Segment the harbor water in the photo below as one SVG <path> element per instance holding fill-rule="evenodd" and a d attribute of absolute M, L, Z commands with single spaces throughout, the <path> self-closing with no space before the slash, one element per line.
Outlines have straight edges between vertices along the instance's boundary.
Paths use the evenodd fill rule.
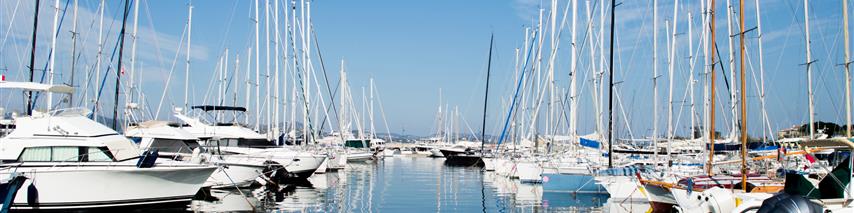
<path fill-rule="evenodd" d="M 308 182 L 295 184 L 277 193 L 264 187 L 252 189 L 211 190 L 212 199 L 193 201 L 188 210 L 203 212 L 244 211 L 321 212 L 643 212 L 647 210 L 644 204 L 609 203 L 608 196 L 604 194 L 579 194 L 543 192 L 542 185 L 525 183 L 499 176 L 476 167 L 451 167 L 444 165 L 444 158 L 436 158 L 401 156 L 394 156 L 380 160 L 348 164 L 347 168 L 339 171 L 313 175 Z"/>

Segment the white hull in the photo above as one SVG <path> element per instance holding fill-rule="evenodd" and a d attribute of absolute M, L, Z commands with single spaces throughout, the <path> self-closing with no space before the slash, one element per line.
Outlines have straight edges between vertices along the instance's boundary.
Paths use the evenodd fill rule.
<path fill-rule="evenodd" d="M 495 158 L 483 157 L 482 160 L 484 163 L 484 170 L 487 171 L 495 171 Z"/>
<path fill-rule="evenodd" d="M 352 152 L 347 154 L 346 155 L 347 161 L 350 162 L 363 162 L 371 159 L 374 156 L 370 153 L 366 152 Z"/>
<path fill-rule="evenodd" d="M 607 176 L 604 175 L 600 176 L 596 176 L 595 178 L 597 182 L 603 186 L 610 195 L 610 199 L 617 201 L 646 201 L 646 197 L 642 191 L 638 188 L 638 184 L 634 177 L 626 176 Z"/>
<path fill-rule="evenodd" d="M 517 162 L 516 165 L 516 171 L 517 175 L 521 182 L 534 183 L 538 183 L 542 181 L 543 169 L 537 163 L 531 162 Z"/>
<path fill-rule="evenodd" d="M 246 187 L 252 184 L 256 178 L 263 174 L 264 167 L 235 164 L 218 164 L 219 167 L 216 170 L 205 183 L 204 186 L 208 187 L 217 188 Z"/>
<path fill-rule="evenodd" d="M 326 173 L 326 172 L 328 169 L 328 165 L 330 160 L 328 158 L 326 159 L 325 159 L 317 169 L 316 168 L 315 174 L 321 174 Z"/>
<path fill-rule="evenodd" d="M 444 155 L 442 153 L 439 149 L 434 148 L 429 151 L 430 153 L 429 157 L 444 157 Z"/>
<path fill-rule="evenodd" d="M 300 175 L 300 178 L 307 178 L 317 170 L 326 158 L 324 155 L 317 155 L 306 152 L 299 152 L 284 148 L 256 149 L 258 148 L 226 147 L 221 147 L 220 149 L 235 153 L 244 154 L 256 158 L 266 159 L 282 165 L 288 172 Z"/>
<path fill-rule="evenodd" d="M 158 166 L 143 169 L 137 168 L 133 165 L 104 165 L 103 166 L 89 165 L 77 165 L 67 164 L 53 167 L 49 165 L 36 167 L 23 166 L 10 170 L 0 170 L 0 176 L 9 176 L 11 172 L 24 173 L 28 178 L 23 187 L 34 185 L 38 193 L 38 209 L 65 209 L 128 206 L 180 202 L 189 202 L 217 167 L 209 166 L 194 166 L 178 167 Z M 12 206 L 13 209 L 33 209 L 27 203 L 29 194 L 27 189 L 22 189 L 17 193 Z"/>

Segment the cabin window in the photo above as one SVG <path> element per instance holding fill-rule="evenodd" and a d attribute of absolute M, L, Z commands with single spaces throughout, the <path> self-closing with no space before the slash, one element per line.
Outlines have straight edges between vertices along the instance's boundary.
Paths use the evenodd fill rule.
<path fill-rule="evenodd" d="M 79 160 L 80 153 L 79 155 L 80 151 L 78 147 L 51 147 L 52 149 L 51 160 L 53 161 L 57 161 L 74 162 Z"/>
<path fill-rule="evenodd" d="M 110 162 L 114 161 L 107 148 L 91 147 L 61 146 L 55 147 L 33 147 L 25 148 L 19 158 L 19 161 L 26 162 Z"/>
<path fill-rule="evenodd" d="M 109 152 L 110 151 L 105 148 L 87 147 L 88 148 L 87 153 L 88 153 L 86 161 L 93 162 L 111 162 L 114 160 L 113 159 Z"/>
<path fill-rule="evenodd" d="M 20 158 L 21 161 L 51 161 L 51 147 L 32 147 L 30 148 L 26 148 L 23 152 Z"/>

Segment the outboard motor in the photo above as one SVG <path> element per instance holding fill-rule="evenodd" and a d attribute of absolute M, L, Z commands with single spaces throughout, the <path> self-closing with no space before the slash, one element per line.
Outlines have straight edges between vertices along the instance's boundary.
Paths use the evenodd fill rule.
<path fill-rule="evenodd" d="M 757 213 L 819 213 L 823 211 L 823 208 L 818 204 L 812 202 L 802 196 L 798 195 L 792 195 L 785 193 L 781 193 L 765 200 L 762 204 L 760 208 Z"/>

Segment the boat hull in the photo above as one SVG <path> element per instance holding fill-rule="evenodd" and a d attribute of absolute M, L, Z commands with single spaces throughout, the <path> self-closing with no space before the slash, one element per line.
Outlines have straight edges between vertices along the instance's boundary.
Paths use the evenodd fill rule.
<path fill-rule="evenodd" d="M 574 174 L 543 174 L 542 180 L 544 191 L 549 192 L 572 193 L 583 193 L 604 194 L 608 193 L 603 186 L 597 183 L 594 177 L 590 175 Z"/>
<path fill-rule="evenodd" d="M 182 203 L 189 202 L 216 169 L 212 166 L 175 167 L 158 166 L 142 169 L 131 166 L 70 166 L 34 167 L 19 166 L 16 171 L 12 170 L 6 170 L 0 171 L 0 175 L 10 175 L 13 171 L 28 176 L 28 180 L 24 185 L 28 190 L 21 190 L 17 193 L 11 209 L 71 209 L 113 207 L 121 207 L 156 204 Z M 36 201 L 32 205 L 28 204 L 31 194 Z"/>

